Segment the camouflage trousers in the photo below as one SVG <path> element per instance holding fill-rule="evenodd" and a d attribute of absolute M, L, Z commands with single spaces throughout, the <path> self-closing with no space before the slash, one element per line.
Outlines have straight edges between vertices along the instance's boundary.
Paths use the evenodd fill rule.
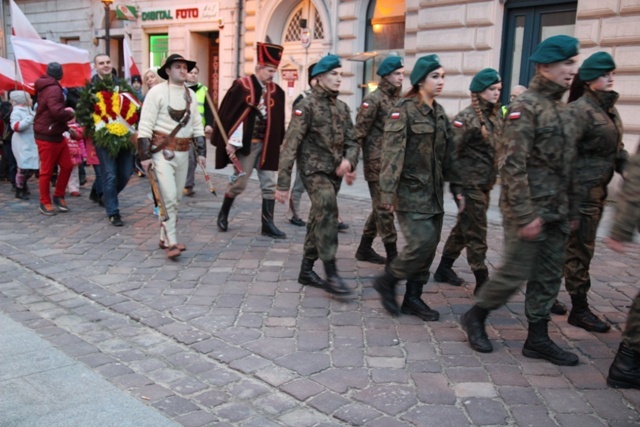
<path fill-rule="evenodd" d="M 459 257 L 463 249 L 466 248 L 467 260 L 472 271 L 485 270 L 487 269 L 485 262 L 487 250 L 487 212 L 490 202 L 490 191 L 485 191 L 477 189 L 465 189 L 464 193 L 465 199 L 465 206 L 463 212 L 459 213 L 457 218 L 457 222 L 447 240 L 443 250 L 443 257 L 447 257 L 455 260 Z"/>
<path fill-rule="evenodd" d="M 484 309 L 494 310 L 505 304 L 518 290 L 526 281 L 525 310 L 526 317 L 530 323 L 549 320 L 549 311 L 558 294 L 561 285 L 562 271 L 568 238 L 569 227 L 567 222 L 557 222 L 544 224 L 541 234 L 534 240 L 526 240 L 519 237 L 517 225 L 506 219 L 504 223 L 505 242 L 504 255 L 504 263 L 481 288 L 478 297 L 478 305 Z"/>
<path fill-rule="evenodd" d="M 307 226 L 307 231 L 304 243 L 304 258 L 315 260 L 319 258 L 322 262 L 335 260 L 338 244 L 338 213 L 337 196 L 341 183 L 341 179 L 332 177 L 322 173 L 316 173 L 308 176 L 302 175 L 302 182 L 308 193 L 311 203 Z"/>
<path fill-rule="evenodd" d="M 429 269 L 433 261 L 440 238 L 443 222 L 443 214 L 429 214 L 409 212 L 396 212 L 399 224 L 407 244 L 387 268 L 394 277 L 425 283 L 429 280 Z"/>
<path fill-rule="evenodd" d="M 632 349 L 640 353 L 640 291 L 634 299 L 628 315 L 625 329 L 622 336 L 623 341 Z"/>
<path fill-rule="evenodd" d="M 597 229 L 602 217 L 603 205 L 593 204 L 588 205 L 583 203 L 580 207 L 580 224 L 577 230 L 571 232 L 564 267 L 565 286 L 568 293 L 573 296 L 586 296 L 591 286 L 591 282 L 589 273 L 590 263 L 594 255 Z"/>
<path fill-rule="evenodd" d="M 365 224 L 363 231 L 363 236 L 374 239 L 379 234 L 384 244 L 397 242 L 397 234 L 394 223 L 394 214 L 380 207 L 380 198 L 379 181 L 368 181 L 369 188 L 372 204 L 372 210 Z"/>

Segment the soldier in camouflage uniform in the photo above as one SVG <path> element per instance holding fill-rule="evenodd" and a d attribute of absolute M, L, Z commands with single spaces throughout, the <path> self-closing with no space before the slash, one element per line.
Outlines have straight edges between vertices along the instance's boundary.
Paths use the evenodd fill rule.
<path fill-rule="evenodd" d="M 381 294 L 383 306 L 393 315 L 402 313 L 415 315 L 426 321 L 439 320 L 439 313 L 423 302 L 421 298 L 423 287 L 429 279 L 429 270 L 439 243 L 443 220 L 443 185 L 445 179 L 449 180 L 452 172 L 453 146 L 450 123 L 443 108 L 435 99 L 442 91 L 446 74 L 436 54 L 419 58 L 410 76 L 412 88 L 407 94 L 391 111 L 385 124 L 381 171 L 379 181 L 382 208 L 395 212 L 407 244 L 395 259 L 389 262 L 383 275 L 376 278 L 373 286 Z M 406 291 L 402 305 L 399 309 L 395 296 L 395 286 L 400 279 L 406 279 Z"/>
<path fill-rule="evenodd" d="M 572 37 L 561 35 L 551 37 L 540 43 L 530 60 L 536 63 L 536 73 L 527 91 L 515 100 L 511 106 L 499 143 L 501 186 L 500 206 L 504 217 L 505 248 L 504 264 L 480 290 L 477 303 L 461 317 L 462 326 L 466 330 L 470 347 L 479 352 L 491 352 L 493 348 L 485 329 L 485 322 L 489 312 L 503 306 L 526 280 L 525 312 L 529 325 L 527 338 L 522 351 L 524 356 L 547 360 L 558 365 L 574 366 L 580 361 L 577 356 L 560 348 L 548 336 L 549 311 L 559 291 L 570 225 L 577 226 L 579 196 L 573 183 L 576 154 L 575 133 L 575 121 L 569 107 L 561 100 L 577 71 L 578 41 Z"/>
<path fill-rule="evenodd" d="M 358 142 L 362 148 L 363 154 L 364 177 L 368 184 L 372 203 L 372 211 L 365 224 L 360 244 L 355 255 L 358 260 L 381 264 L 391 260 L 397 255 L 397 234 L 395 228 L 393 214 L 386 210 L 380 208 L 379 173 L 384 125 L 390 110 L 399 99 L 404 75 L 404 67 L 402 58 L 395 56 L 387 57 L 379 66 L 377 73 L 381 78 L 377 89 L 365 97 L 362 102 L 356 120 L 355 131 Z M 372 247 L 373 241 L 378 233 L 381 237 L 387 254 L 387 260 L 376 253 Z"/>
<path fill-rule="evenodd" d="M 455 149 L 456 167 L 459 171 L 460 182 L 454 183 L 463 189 L 451 192 L 463 194 L 465 202 L 464 210 L 458 215 L 457 222 L 445 244 L 440 264 L 434 275 L 436 281 L 448 283 L 459 287 L 464 281 L 453 271 L 452 266 L 465 247 L 468 262 L 476 278 L 475 295 L 488 278 L 488 270 L 485 263 L 487 248 L 487 212 L 490 201 L 490 193 L 496 181 L 497 171 L 497 161 L 495 142 L 501 131 L 502 121 L 499 99 L 502 86 L 500 76 L 496 70 L 487 67 L 475 75 L 470 86 L 472 104 L 460 112 L 453 121 L 453 138 Z"/>
<path fill-rule="evenodd" d="M 613 226 L 608 238 L 604 241 L 610 248 L 619 252 L 624 252 L 623 242 L 628 242 L 632 240 L 635 230 L 640 229 L 640 152 L 637 152 L 626 164 L 625 181 L 620 195 Z M 633 388 L 640 389 L 640 292 L 635 298 L 631 307 L 618 351 L 609 371 L 607 382 L 610 386 L 620 388 Z"/>
<path fill-rule="evenodd" d="M 580 204 L 580 227 L 571 233 L 564 268 L 565 286 L 571 298 L 572 307 L 568 320 L 569 324 L 595 332 L 607 332 L 611 326 L 590 311 L 587 294 L 591 286 L 589 267 L 594 254 L 596 232 L 601 219 L 607 194 L 607 187 L 615 171 L 622 173 L 628 155 L 623 146 L 622 139 L 623 129 L 619 114 L 615 106 L 619 94 L 613 90 L 615 63 L 607 52 L 597 52 L 585 60 L 572 84 L 569 100 L 578 125 L 577 148 L 578 152 L 577 173 L 578 182 L 586 194 Z"/>
<path fill-rule="evenodd" d="M 339 295 L 347 295 L 351 292 L 339 275 L 336 268 L 336 254 L 338 243 L 338 215 L 337 196 L 343 177 L 355 180 L 354 172 L 357 165 L 359 150 L 354 133 L 353 124 L 348 106 L 337 98 L 341 81 L 340 58 L 335 55 L 327 55 L 313 67 L 312 74 L 318 81 L 311 94 L 299 102 L 294 110 L 290 124 L 285 136 L 284 146 L 280 159 L 276 199 L 282 203 L 288 200 L 293 164 L 297 161 L 303 184 L 309 195 L 311 204 L 304 246 L 304 255 L 298 280 L 300 284 L 326 288 L 328 292 Z M 322 280 L 313 270 L 313 263 L 319 258 L 323 262 L 327 280 Z"/>

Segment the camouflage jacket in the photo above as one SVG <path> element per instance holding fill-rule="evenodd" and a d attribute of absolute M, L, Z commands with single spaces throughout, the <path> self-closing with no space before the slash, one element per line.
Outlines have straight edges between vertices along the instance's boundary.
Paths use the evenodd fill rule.
<path fill-rule="evenodd" d="M 628 160 L 625 173 L 626 177 L 620 195 L 613 226 L 609 235 L 614 239 L 620 241 L 631 241 L 635 230 L 640 226 L 640 150 Z"/>
<path fill-rule="evenodd" d="M 578 218 L 577 211 L 580 195 L 575 182 L 574 170 L 576 157 L 576 127 L 571 108 L 560 99 L 567 90 L 560 85 L 546 79 L 538 74 L 532 79 L 529 89 L 515 100 L 510 107 L 499 143 L 499 152 L 505 155 L 500 160 L 500 174 L 502 182 L 500 205 L 504 217 L 520 226 L 527 225 L 537 217 L 541 217 L 545 222 L 564 221 Z"/>
<path fill-rule="evenodd" d="M 356 169 L 359 152 L 359 147 L 356 141 L 350 111 L 347 104 L 337 99 L 337 92 L 331 92 L 317 85 L 313 89 L 311 94 L 300 101 L 294 109 L 290 123 L 285 136 L 283 149 L 280 158 L 277 190 L 288 191 L 291 184 L 291 173 L 294 162 L 298 160 L 299 170 L 305 175 L 310 175 L 316 173 L 324 173 L 337 179 L 335 172 L 344 157 L 352 164 L 352 170 Z"/>
<path fill-rule="evenodd" d="M 453 146 L 450 123 L 441 105 L 434 101 L 433 109 L 425 104 L 419 104 L 419 97 L 402 98 L 392 110 L 385 124 L 379 184 L 381 193 L 381 204 L 393 204 L 397 211 L 433 214 L 443 213 L 443 184 L 445 179 L 451 181 L 453 157 Z"/>
<path fill-rule="evenodd" d="M 387 119 L 389 112 L 397 102 L 401 91 L 401 87 L 396 88 L 383 78 L 379 84 L 378 89 L 366 96 L 362 102 L 356 118 L 355 131 L 356 138 L 363 151 L 363 167 L 365 180 L 370 181 L 376 181 L 379 179 L 381 151 L 385 120 Z"/>
<path fill-rule="evenodd" d="M 623 127 L 615 105 L 619 95 L 615 92 L 594 92 L 587 89 L 582 97 L 570 104 L 577 123 L 577 177 L 579 184 L 583 186 L 583 190 L 599 186 L 606 187 L 613 175 L 614 170 L 621 173 L 628 156 L 622 142 Z"/>
<path fill-rule="evenodd" d="M 455 149 L 454 153 L 455 165 L 458 172 L 459 185 L 465 188 L 479 189 L 485 191 L 490 190 L 495 184 L 498 172 L 496 150 L 496 141 L 502 130 L 502 120 L 501 111 L 493 105 L 480 98 L 480 106 L 483 118 L 489 134 L 487 140 L 483 139 L 481 131 L 481 123 L 472 104 L 460 112 L 453 120 L 453 140 Z"/>

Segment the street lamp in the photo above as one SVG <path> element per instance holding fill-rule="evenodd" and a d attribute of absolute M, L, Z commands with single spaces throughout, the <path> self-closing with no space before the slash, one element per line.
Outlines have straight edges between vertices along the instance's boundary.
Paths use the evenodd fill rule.
<path fill-rule="evenodd" d="M 101 0 L 104 6 L 105 10 L 105 37 L 106 47 L 105 52 L 107 56 L 110 56 L 110 21 L 109 17 L 110 13 L 110 6 L 113 2 L 113 0 Z"/>

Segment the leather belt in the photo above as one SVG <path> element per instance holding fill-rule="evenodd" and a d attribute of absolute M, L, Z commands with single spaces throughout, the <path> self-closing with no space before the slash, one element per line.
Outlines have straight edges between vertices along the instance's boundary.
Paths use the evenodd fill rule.
<path fill-rule="evenodd" d="M 181 152 L 190 150 L 192 141 L 192 138 L 176 138 L 178 137 L 171 138 L 168 142 L 167 139 L 171 137 L 167 134 L 159 132 L 154 131 L 152 137 L 152 144 L 160 149 L 156 151 L 165 150 L 177 151 Z"/>
<path fill-rule="evenodd" d="M 252 144 L 261 143 L 263 142 L 263 139 L 251 139 L 251 142 Z"/>

